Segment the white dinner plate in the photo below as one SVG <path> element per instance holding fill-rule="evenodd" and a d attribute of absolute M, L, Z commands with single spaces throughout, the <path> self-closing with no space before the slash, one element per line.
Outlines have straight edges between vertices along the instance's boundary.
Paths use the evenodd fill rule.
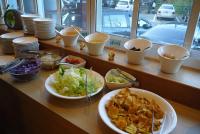
<path fill-rule="evenodd" d="M 45 82 L 45 87 L 48 92 L 54 96 L 65 99 L 82 99 L 88 97 L 86 96 L 74 96 L 76 97 L 72 96 L 64 96 L 62 95 L 57 93 L 55 89 L 51 86 L 52 82 L 53 80 L 54 82 L 54 76 L 55 72 L 54 74 L 50 75 Z M 97 79 L 101 82 L 101 86 L 97 89 L 97 91 L 89 95 L 92 96 L 93 96 L 99 93 L 104 87 L 104 78 L 98 73 L 94 71 L 92 71 L 92 73 L 96 79 Z"/>
<path fill-rule="evenodd" d="M 171 132 L 176 126 L 177 122 L 177 118 L 175 110 L 173 108 L 165 99 L 154 93 L 149 91 L 135 88 L 129 88 L 131 91 L 138 95 L 138 96 L 147 98 L 149 100 L 155 100 L 155 101 L 160 107 L 163 112 L 164 110 L 164 112 L 166 116 L 164 123 L 163 129 L 162 130 L 162 134 L 167 134 Z M 110 99 L 118 93 L 121 89 L 119 89 L 110 92 L 103 96 L 99 103 L 98 108 L 99 114 L 104 123 L 113 130 L 118 133 L 123 134 L 127 134 L 127 132 L 123 131 L 115 126 L 111 121 L 107 114 L 105 106 Z M 159 134 L 159 131 L 157 131 L 153 134 Z"/>

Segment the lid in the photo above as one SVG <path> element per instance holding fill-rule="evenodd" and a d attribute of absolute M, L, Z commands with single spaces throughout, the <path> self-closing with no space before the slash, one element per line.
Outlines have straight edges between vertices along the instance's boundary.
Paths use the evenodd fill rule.
<path fill-rule="evenodd" d="M 0 66 L 5 65 L 9 63 L 15 59 L 13 56 L 0 56 Z"/>
<path fill-rule="evenodd" d="M 19 37 L 21 38 L 17 38 L 13 40 L 13 43 L 20 44 L 29 44 L 33 43 L 38 42 L 38 39 L 34 37 Z"/>
<path fill-rule="evenodd" d="M 20 16 L 23 18 L 28 18 L 26 19 L 31 18 L 29 19 L 39 17 L 41 17 L 36 14 L 24 14 Z"/>
<path fill-rule="evenodd" d="M 8 39 L 15 39 L 15 38 L 24 36 L 24 33 L 22 32 L 10 32 L 12 33 L 7 33 L 0 36 L 1 38 Z"/>

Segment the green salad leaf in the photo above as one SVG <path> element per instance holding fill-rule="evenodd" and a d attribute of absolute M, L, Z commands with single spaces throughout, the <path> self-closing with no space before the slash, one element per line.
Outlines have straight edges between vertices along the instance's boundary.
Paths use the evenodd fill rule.
<path fill-rule="evenodd" d="M 89 94 L 96 92 L 98 88 L 100 88 L 102 84 L 100 80 L 94 76 L 92 72 L 84 68 L 72 68 L 74 67 L 67 69 L 59 68 L 59 72 L 58 70 L 54 75 L 54 80 L 52 84 L 52 85 L 56 91 L 58 93 L 64 96 L 85 96 L 86 94 L 86 83 L 85 85 L 86 74 L 86 72 L 88 77 L 87 79 L 88 83 L 87 86 L 87 90 Z"/>
<path fill-rule="evenodd" d="M 119 75 L 118 76 L 116 75 L 108 74 L 107 78 L 106 78 L 108 82 L 113 83 L 127 83 L 128 81 Z"/>

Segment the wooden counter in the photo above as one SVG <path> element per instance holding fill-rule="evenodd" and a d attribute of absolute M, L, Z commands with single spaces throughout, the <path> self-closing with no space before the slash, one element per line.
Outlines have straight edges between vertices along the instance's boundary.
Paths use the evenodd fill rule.
<path fill-rule="evenodd" d="M 0 133 L 4 134 L 61 134 L 72 133 L 79 134 L 83 133 L 100 134 L 110 134 L 115 133 L 103 123 L 98 114 L 98 104 L 100 99 L 107 91 L 106 89 L 92 98 L 92 103 L 88 104 L 87 99 L 77 100 L 65 100 L 57 98 L 49 94 L 45 89 L 44 84 L 47 77 L 55 71 L 47 71 L 41 70 L 35 79 L 25 82 L 17 82 L 13 80 L 9 74 L 0 75 Z M 70 51 L 70 47 L 67 51 L 68 54 L 73 54 L 83 56 L 88 61 L 87 66 L 92 66 L 95 62 L 99 64 L 93 65 L 93 69 L 104 75 L 106 71 L 112 67 L 120 67 L 135 75 L 141 83 L 140 87 L 155 92 L 162 96 L 172 100 L 176 100 L 184 104 L 184 102 L 189 105 L 199 108 L 200 106 L 198 97 L 199 93 L 199 76 L 192 71 L 196 80 L 193 88 L 189 83 L 181 84 L 172 79 L 176 79 L 182 81 L 188 81 L 184 78 L 179 78 L 176 76 L 168 76 L 164 74 L 155 74 L 154 70 L 148 70 L 154 74 L 140 73 L 141 69 L 146 69 L 136 66 L 134 68 L 134 72 L 131 68 L 132 66 L 127 65 L 127 67 L 121 66 L 114 63 L 106 64 L 105 57 L 102 61 L 102 57 L 90 58 L 87 54 L 74 51 Z M 178 118 L 177 126 L 171 134 L 200 134 L 200 110 L 193 109 L 184 105 L 169 100 L 170 103 L 174 108 L 177 114 Z M 61 50 L 59 46 L 53 47 L 53 49 L 57 48 L 62 53 L 66 53 L 66 50 Z M 162 88 L 163 86 L 168 88 L 168 91 Z M 187 99 L 183 99 L 186 95 Z"/>
<path fill-rule="evenodd" d="M 1 91 L 0 89 L 1 107 L 4 103 L 3 111 L 8 111 L 11 113 L 6 113 L 6 120 L 13 122 L 12 118 L 16 118 L 17 122 L 12 123 L 8 124 L 5 123 L 6 127 L 10 127 L 18 129 L 24 133 L 35 134 L 50 133 L 54 134 L 75 133 L 108 134 L 115 133 L 107 127 L 101 120 L 98 114 L 98 102 L 102 96 L 106 91 L 100 93 L 94 97 L 92 97 L 92 103 L 89 105 L 86 99 L 80 100 L 65 100 L 54 97 L 48 93 L 45 89 L 44 85 L 46 78 L 54 71 L 41 71 L 38 75 L 34 80 L 26 82 L 16 82 L 7 74 L 0 76 L 1 80 L 0 81 Z M 171 101 L 169 101 L 172 105 L 177 113 L 178 119 L 177 127 L 175 129 L 171 134 L 199 134 L 200 130 L 200 111 L 185 106 Z M 17 116 L 12 117 L 15 113 Z M 17 124 L 19 126 L 14 126 Z"/>

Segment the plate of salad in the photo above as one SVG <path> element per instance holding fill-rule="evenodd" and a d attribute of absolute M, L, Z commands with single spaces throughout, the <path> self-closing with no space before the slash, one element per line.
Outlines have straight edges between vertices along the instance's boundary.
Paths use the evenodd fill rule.
<path fill-rule="evenodd" d="M 67 99 L 81 99 L 87 97 L 87 93 L 89 96 L 93 96 L 99 93 L 104 87 L 104 78 L 98 73 L 94 71 L 83 68 L 74 68 L 72 67 L 68 69 L 58 68 L 60 69 L 56 72 L 50 75 L 45 82 L 45 87 L 48 92 L 53 95 L 60 98 Z M 86 82 L 86 74 L 87 76 L 87 85 Z"/>

